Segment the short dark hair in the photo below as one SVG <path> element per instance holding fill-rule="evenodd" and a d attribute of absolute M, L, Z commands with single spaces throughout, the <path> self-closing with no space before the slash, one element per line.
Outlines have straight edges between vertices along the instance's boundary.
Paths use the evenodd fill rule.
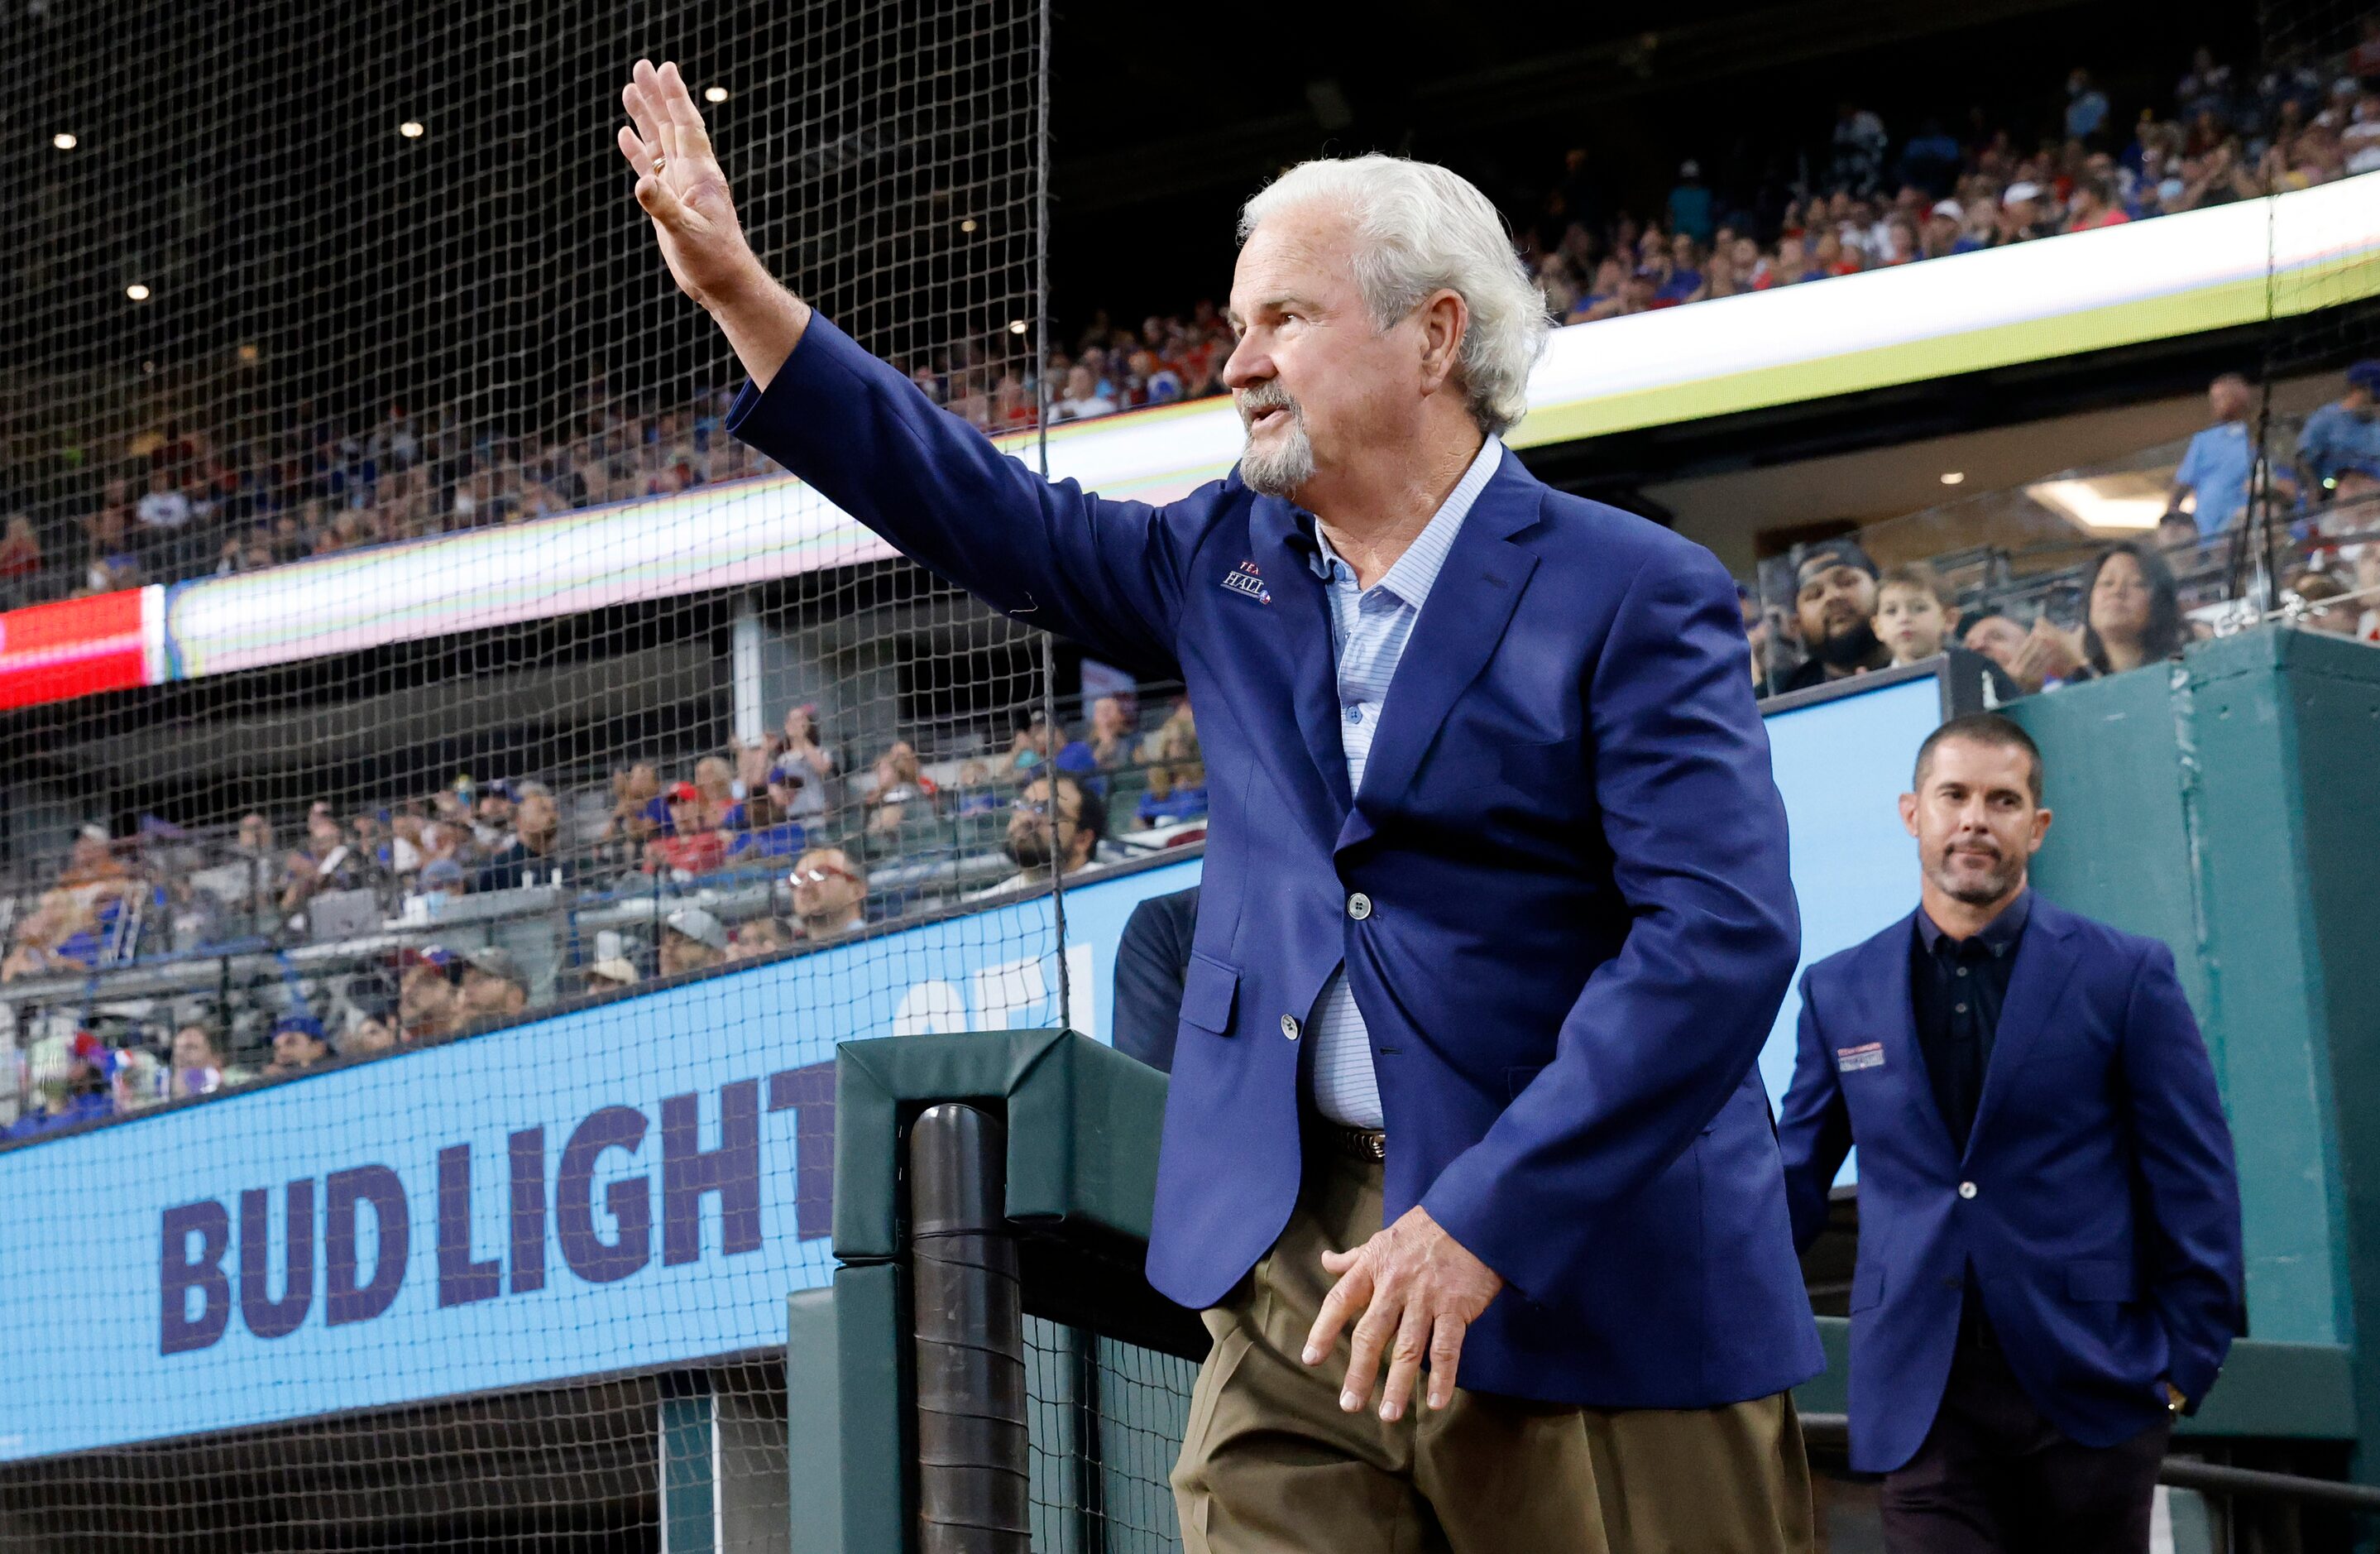
<path fill-rule="evenodd" d="M 2043 797 L 2045 769 L 2042 754 L 2033 738 L 2017 723 L 1998 712 L 1980 712 L 1958 716 L 1939 725 L 1923 741 L 1916 757 L 1912 775 L 1912 789 L 1922 793 L 1925 773 L 1937 747 L 1948 740 L 1960 739 L 1995 748 L 2022 750 L 2029 762 L 2028 785 L 2033 802 L 2038 807 Z"/>
<path fill-rule="evenodd" d="M 1077 831 L 1089 835 L 1094 852 L 1107 838 L 1107 811 L 1104 800 L 1072 771 L 1054 768 L 1040 774 L 1050 780 L 1052 807 L 1051 818 L 1051 836 L 1054 844 L 1058 816 L 1055 802 L 1061 785 L 1073 789 L 1077 800 Z"/>

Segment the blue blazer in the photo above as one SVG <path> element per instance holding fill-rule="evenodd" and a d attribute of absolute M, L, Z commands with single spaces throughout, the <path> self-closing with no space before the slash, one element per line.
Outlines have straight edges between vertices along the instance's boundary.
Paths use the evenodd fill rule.
<path fill-rule="evenodd" d="M 1340 733 L 1330 622 L 1308 515 L 1227 478 L 1165 506 L 1103 499 L 1038 477 L 817 317 L 765 395 L 745 386 L 727 424 L 917 562 L 1023 623 L 1062 632 L 1108 660 L 1182 675 L 1196 708 L 1211 807 L 1201 895 L 1180 1014 L 1147 1270 L 1160 1291 L 1192 1307 L 1219 1302 L 1278 1239 L 1299 1193 L 1302 1032 L 1327 978 L 1343 961 L 1369 1027 L 1387 1126 L 1386 1216 L 1420 1205 L 1509 1282 L 1466 1339 L 1460 1381 L 1485 1391 L 1603 1406 L 1703 1407 L 1767 1395 L 1802 1381 L 1823 1364 L 1791 1242 L 1779 1154 L 1754 1062 L 1798 960 L 1783 813 L 1748 677 L 1732 581 L 1710 552 L 1636 516 L 1548 489 L 1508 455 L 1462 525 L 1394 678 L 1360 792 L 1351 794 Z"/>
<path fill-rule="evenodd" d="M 2093 1448 L 2123 1442 L 2164 1416 L 2163 1378 L 2194 1401 L 2204 1398 L 2242 1321 L 2241 1227 L 2232 1148 L 2208 1056 L 2166 946 L 2058 908 L 2035 894 L 2016 957 L 1967 1148 L 1955 1153 L 1915 1038 L 1910 969 L 1913 917 L 1809 968 L 1803 978 L 1796 1072 L 1779 1123 L 1797 1240 L 1806 1245 L 1825 1225 L 1828 1189 L 1852 1145 L 1859 1148 L 1859 1245 L 1852 1296 L 1850 1395 L 1852 1466 L 1888 1473 L 1912 1458 L 1932 1426 L 1949 1377 L 1969 1265 L 2009 1363 L 2034 1403 L 2067 1437 Z"/>

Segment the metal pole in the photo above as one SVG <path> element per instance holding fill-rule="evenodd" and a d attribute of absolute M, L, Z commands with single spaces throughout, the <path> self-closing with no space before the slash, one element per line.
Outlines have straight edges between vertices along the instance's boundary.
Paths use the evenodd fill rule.
<path fill-rule="evenodd" d="M 909 1159 L 920 1554 L 1030 1554 L 1029 1444 L 1017 1243 L 1004 1222 L 1004 1127 L 975 1107 L 946 1102 L 926 1111 L 911 1128 Z"/>

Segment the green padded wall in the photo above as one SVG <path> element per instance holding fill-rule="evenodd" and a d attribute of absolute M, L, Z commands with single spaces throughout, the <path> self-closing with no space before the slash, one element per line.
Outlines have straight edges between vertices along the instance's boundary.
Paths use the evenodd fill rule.
<path fill-rule="evenodd" d="M 2010 709 L 2043 747 L 2056 821 L 2034 874 L 2043 892 L 2074 908 L 2168 942 L 2206 1030 L 2238 1146 L 2245 1217 L 2250 1329 L 2258 1341 L 2350 1346 L 2357 1414 L 2366 1448 L 2380 1444 L 2380 1355 L 2355 1337 L 2380 1330 L 2380 921 L 2369 885 L 2380 851 L 2380 650 L 2336 637 L 2273 626 L 2190 648 L 2180 665 L 2066 688 Z M 2358 1474 L 2380 1480 L 2380 1451 L 2360 1451 Z"/>

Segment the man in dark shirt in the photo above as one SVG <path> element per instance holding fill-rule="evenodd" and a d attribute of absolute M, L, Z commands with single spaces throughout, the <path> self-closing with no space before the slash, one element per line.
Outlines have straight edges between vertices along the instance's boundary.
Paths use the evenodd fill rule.
<path fill-rule="evenodd" d="M 549 790 L 540 783 L 524 781 L 512 788 L 517 801 L 515 835 L 509 844 L 492 856 L 480 872 L 472 889 L 478 892 L 536 886 L 558 887 L 569 883 L 572 871 L 561 854 L 559 809 Z"/>
<path fill-rule="evenodd" d="M 1839 539 L 1814 545 L 1803 556 L 1796 566 L 1796 623 L 1810 658 L 1779 686 L 1779 693 L 1807 689 L 1890 664 L 1890 652 L 1872 627 L 1876 606 L 1877 566 L 1852 539 Z"/>
<path fill-rule="evenodd" d="M 2015 956 L 2029 915 L 2031 892 L 2022 887 L 2010 903 L 1969 939 L 1953 938 L 1922 909 L 1915 916 L 1910 948 L 1915 1029 L 1937 1107 L 1956 1144 L 1962 1152 L 1970 1135 Z"/>
<path fill-rule="evenodd" d="M 1119 942 L 1114 977 L 1112 1043 L 1116 1050 L 1167 1073 L 1172 1067 L 1199 895 L 1197 885 L 1185 890 L 1150 897 L 1134 908 Z"/>
<path fill-rule="evenodd" d="M 2029 862 L 2049 830 L 2039 752 L 2017 724 L 1989 713 L 1948 722 L 1923 745 L 1900 813 L 1921 854 L 1921 903 L 1913 915 L 1805 974 L 1796 1069 L 1778 1125 L 1796 1237 L 1805 1246 L 1827 1223 L 1828 1190 L 1854 1141 L 1859 1148 L 1860 1241 L 1851 1303 L 1852 1466 L 1886 1476 L 1880 1502 L 1887 1545 L 1895 1554 L 2058 1548 L 2082 1554 L 2145 1554 L 2155 1480 L 2175 1414 L 2204 1399 L 2241 1319 L 2240 1224 L 2231 1147 L 2208 1056 L 2166 947 L 2066 912 L 2029 889 Z"/>

